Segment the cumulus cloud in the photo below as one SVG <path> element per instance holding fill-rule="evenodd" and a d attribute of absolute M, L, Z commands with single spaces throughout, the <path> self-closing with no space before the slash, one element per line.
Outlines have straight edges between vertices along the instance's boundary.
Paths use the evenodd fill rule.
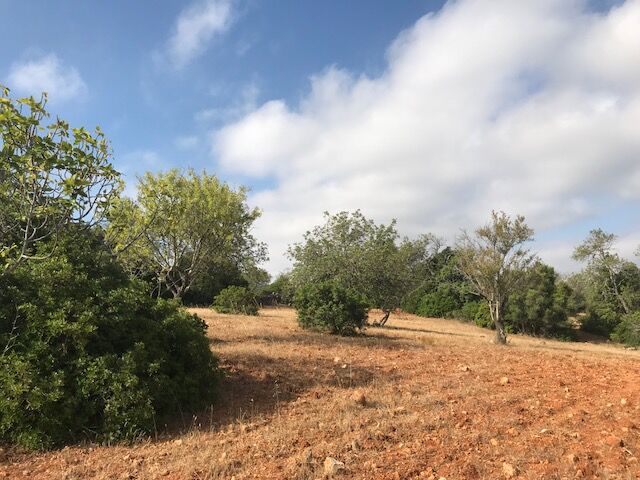
<path fill-rule="evenodd" d="M 177 19 L 173 32 L 167 44 L 166 54 L 170 62 L 175 68 L 179 69 L 184 67 L 204 52 L 214 37 L 227 31 L 233 20 L 233 10 L 231 0 L 205 0 L 193 4 L 181 12 Z"/>
<path fill-rule="evenodd" d="M 549 231 L 604 212 L 608 201 L 640 201 L 640 0 L 628 0 L 606 12 L 591 11 L 587 0 L 462 0 L 449 2 L 441 11 L 421 17 L 413 27 L 401 33 L 387 51 L 387 69 L 381 76 L 369 77 L 332 66 L 310 78 L 310 92 L 295 106 L 275 98 L 213 133 L 212 156 L 229 172 L 270 179 L 275 187 L 255 192 L 250 200 L 265 210 L 256 234 L 270 243 L 273 272 L 287 265 L 282 256 L 288 244 L 321 219 L 322 210 L 360 209 L 380 222 L 397 217 L 402 232 L 410 235 L 429 230 L 452 240 L 462 226 L 471 227 L 485 222 L 491 209 L 524 214 L 538 231 Z"/>
<path fill-rule="evenodd" d="M 7 81 L 9 87 L 20 94 L 38 96 L 43 92 L 47 92 L 52 102 L 60 102 L 83 96 L 87 91 L 86 85 L 76 68 L 64 65 L 55 54 L 49 54 L 38 58 L 15 63 L 11 66 Z"/>

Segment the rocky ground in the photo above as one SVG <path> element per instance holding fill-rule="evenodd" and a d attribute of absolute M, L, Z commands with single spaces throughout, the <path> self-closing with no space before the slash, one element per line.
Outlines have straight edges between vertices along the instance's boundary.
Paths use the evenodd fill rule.
<path fill-rule="evenodd" d="M 363 337 L 340 339 L 299 330 L 293 310 L 265 309 L 258 318 L 220 315 L 202 308 L 195 311 L 207 321 L 213 350 L 218 354 L 226 374 L 220 400 L 200 416 L 178 419 L 178 426 L 131 446 L 80 445 L 42 454 L 1 451 L 0 478 L 15 479 L 317 479 L 325 477 L 364 479 L 481 479 L 485 478 L 560 479 L 589 478 L 640 479 L 640 353 L 616 346 L 554 342 L 514 335 L 506 348 L 490 344 L 491 332 L 451 320 L 425 319 L 403 314 L 392 316 L 387 329 L 370 328 Z"/>

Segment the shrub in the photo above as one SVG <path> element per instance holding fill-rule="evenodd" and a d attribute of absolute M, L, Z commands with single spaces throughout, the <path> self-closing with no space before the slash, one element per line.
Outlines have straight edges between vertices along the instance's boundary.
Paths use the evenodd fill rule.
<path fill-rule="evenodd" d="M 221 291 L 215 298 L 213 307 L 217 312 L 231 314 L 254 315 L 258 315 L 258 308 L 257 301 L 254 294 L 250 290 L 245 287 L 235 286 L 229 286 Z"/>
<path fill-rule="evenodd" d="M 493 319 L 492 321 L 488 303 L 485 301 L 481 301 L 479 306 L 474 317 L 474 322 L 477 326 L 485 328 L 494 328 Z"/>
<path fill-rule="evenodd" d="M 611 336 L 613 340 L 619 342 L 636 347 L 640 347 L 640 312 L 637 311 L 623 316 L 621 322 L 616 328 Z"/>
<path fill-rule="evenodd" d="M 454 317 L 463 320 L 471 322 L 475 321 L 476 316 L 479 310 L 484 302 L 479 300 L 471 300 L 473 301 L 468 301 L 458 310 L 454 312 Z"/>
<path fill-rule="evenodd" d="M 589 309 L 586 316 L 582 319 L 581 329 L 589 333 L 609 337 L 619 324 L 621 316 L 612 305 L 605 302 L 598 304 L 593 304 Z"/>
<path fill-rule="evenodd" d="M 325 331 L 332 334 L 347 335 L 352 335 L 364 327 L 367 315 L 367 305 L 363 298 L 355 292 L 341 287 L 330 282 L 322 282 L 315 284 L 308 284 L 299 288 L 295 296 L 294 305 L 297 310 L 299 324 L 304 328 Z"/>
<path fill-rule="evenodd" d="M 452 284 L 443 284 L 436 290 L 425 294 L 420 301 L 417 311 L 418 315 L 426 317 L 449 317 L 462 306 L 459 296 L 459 292 Z"/>
<path fill-rule="evenodd" d="M 151 299 L 148 286 L 138 281 L 131 281 L 96 235 L 91 234 L 60 243 L 55 253 L 45 260 L 26 264 L 2 278 L 0 289 L 0 352 L 7 346 L 0 358 L 0 441 L 35 449 L 46 448 L 84 439 L 108 442 L 135 439 L 166 423 L 179 411 L 193 411 L 212 404 L 218 379 L 216 359 L 211 353 L 205 332 L 206 326 L 199 318 L 184 311 L 174 302 Z"/>

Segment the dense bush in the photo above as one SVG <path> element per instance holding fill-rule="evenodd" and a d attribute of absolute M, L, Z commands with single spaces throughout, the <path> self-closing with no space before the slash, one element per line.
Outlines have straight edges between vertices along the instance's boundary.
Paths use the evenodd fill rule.
<path fill-rule="evenodd" d="M 295 296 L 294 305 L 297 311 L 299 324 L 304 328 L 313 329 L 341 335 L 352 335 L 364 327 L 367 315 L 367 305 L 360 295 L 353 291 L 341 287 L 330 282 L 323 282 L 315 284 L 308 284 L 299 288 Z"/>
<path fill-rule="evenodd" d="M 454 284 L 444 283 L 435 290 L 424 295 L 420 301 L 416 313 L 421 316 L 428 317 L 451 317 L 458 310 L 462 307 L 462 303 L 459 291 Z"/>
<path fill-rule="evenodd" d="M 494 328 L 493 320 L 492 320 L 488 303 L 485 301 L 480 301 L 477 308 L 474 318 L 474 322 L 477 326 L 485 328 Z"/>
<path fill-rule="evenodd" d="M 640 347 L 640 311 L 629 314 L 623 316 L 621 321 L 616 328 L 611 337 L 615 341 L 627 344 L 628 345 L 636 347 Z"/>
<path fill-rule="evenodd" d="M 221 291 L 215 298 L 213 308 L 220 313 L 251 315 L 258 315 L 258 307 L 255 295 L 247 287 L 233 286 L 229 286 Z"/>
<path fill-rule="evenodd" d="M 151 432 L 165 423 L 178 411 L 192 411 L 209 405 L 213 400 L 218 377 L 216 361 L 210 350 L 204 323 L 198 318 L 183 311 L 175 303 L 150 298 L 147 284 L 130 280 L 97 235 L 90 234 L 59 242 L 55 252 L 45 260 L 25 264 L 0 280 L 0 441 L 32 448 L 44 448 L 85 439 L 109 442 L 132 439 Z"/>

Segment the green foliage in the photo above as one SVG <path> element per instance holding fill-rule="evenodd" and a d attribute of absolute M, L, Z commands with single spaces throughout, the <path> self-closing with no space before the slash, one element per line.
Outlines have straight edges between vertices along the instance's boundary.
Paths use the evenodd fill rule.
<path fill-rule="evenodd" d="M 491 316 L 489 305 L 486 301 L 480 301 L 477 308 L 474 318 L 474 323 L 478 326 L 484 328 L 494 328 L 494 324 L 493 320 Z"/>
<path fill-rule="evenodd" d="M 189 170 L 185 173 L 175 169 L 164 173 L 148 173 L 139 180 L 136 201 L 123 199 L 110 210 L 109 217 L 108 238 L 114 249 L 131 272 L 152 274 L 161 288 L 166 288 L 176 298 L 183 298 L 197 280 L 210 268 L 233 263 L 239 267 L 248 263 L 256 264 L 266 258 L 266 250 L 263 244 L 257 242 L 250 232 L 254 222 L 262 213 L 257 209 L 250 209 L 246 203 L 246 189 L 242 187 L 236 190 L 214 176 Z"/>
<path fill-rule="evenodd" d="M 307 284 L 298 289 L 295 296 L 294 304 L 298 314 L 298 322 L 304 328 L 317 330 L 340 335 L 352 335 L 364 327 L 367 315 L 367 302 L 357 293 L 331 282 L 322 282 L 315 284 Z"/>
<path fill-rule="evenodd" d="M 130 280 L 98 235 L 87 232 L 59 239 L 56 251 L 51 252 L 52 245 L 41 245 L 37 253 L 47 257 L 39 262 L 25 263 L 0 280 L 0 408 L 0 441 L 32 448 L 44 448 L 86 439 L 109 442 L 134 439 L 169 421 L 178 410 L 191 411 L 210 405 L 213 401 L 218 377 L 216 361 L 210 350 L 205 332 L 206 326 L 200 319 L 183 311 L 173 302 L 152 300 L 144 283 Z"/>
<path fill-rule="evenodd" d="M 505 311 L 505 322 L 513 332 L 548 336 L 567 329 L 567 306 L 572 291 L 565 283 L 560 283 L 554 269 L 538 261 L 530 270 L 525 273 L 521 289 L 511 294 L 508 299 Z"/>
<path fill-rule="evenodd" d="M 215 298 L 213 307 L 217 312 L 231 314 L 254 315 L 258 315 L 258 306 L 256 298 L 252 291 L 245 287 L 237 286 L 232 285 L 222 290 Z"/>
<path fill-rule="evenodd" d="M 421 299 L 416 314 L 427 317 L 450 317 L 463 306 L 459 291 L 456 285 L 449 283 L 443 283 L 435 290 L 424 295 Z"/>
<path fill-rule="evenodd" d="M 463 304 L 461 308 L 454 312 L 453 312 L 452 316 L 461 320 L 471 322 L 475 322 L 476 316 L 478 311 L 485 302 L 480 300 L 469 300 Z"/>
<path fill-rule="evenodd" d="M 430 247 L 434 241 L 433 237 L 425 236 L 413 242 L 406 240 L 400 243 L 394 220 L 389 225 L 377 224 L 363 215 L 360 211 L 352 212 L 341 212 L 335 215 L 325 214 L 326 222 L 305 234 L 303 243 L 293 244 L 289 249 L 289 255 L 295 263 L 291 275 L 291 280 L 296 289 L 306 285 L 320 282 L 331 281 L 347 289 L 352 289 L 364 297 L 369 307 L 389 312 L 399 306 L 404 296 L 414 287 L 422 281 L 421 267 Z"/>
<path fill-rule="evenodd" d="M 261 295 L 261 304 L 280 305 L 292 305 L 293 303 L 295 291 L 291 281 L 291 276 L 287 273 L 279 275 L 273 282 L 262 290 Z"/>
<path fill-rule="evenodd" d="M 48 240 L 55 241 L 59 233 L 71 222 L 95 225 L 103 219 L 103 214 L 121 189 L 119 175 L 110 163 L 111 151 L 108 143 L 99 127 L 93 134 L 82 128 L 71 128 L 65 120 L 57 119 L 47 126 L 46 94 L 38 101 L 32 97 L 15 100 L 9 97 L 9 90 L 0 85 L 0 276 L 28 260 L 37 258 L 36 249 L 38 243 Z"/>
<path fill-rule="evenodd" d="M 535 262 L 535 256 L 522 246 L 533 238 L 533 230 L 527 226 L 523 216 L 517 216 L 513 219 L 503 212 L 493 211 L 489 224 L 479 228 L 471 235 L 465 232 L 459 239 L 456 258 L 460 269 L 468 281 L 472 293 L 483 298 L 488 302 L 491 316 L 496 330 L 496 342 L 506 344 L 506 331 L 504 319 L 504 309 L 509 296 L 521 288 L 525 271 Z"/>
<path fill-rule="evenodd" d="M 635 347 L 640 347 L 640 311 L 638 311 L 630 314 L 624 315 L 611 336 L 614 341 L 620 342 Z"/>

